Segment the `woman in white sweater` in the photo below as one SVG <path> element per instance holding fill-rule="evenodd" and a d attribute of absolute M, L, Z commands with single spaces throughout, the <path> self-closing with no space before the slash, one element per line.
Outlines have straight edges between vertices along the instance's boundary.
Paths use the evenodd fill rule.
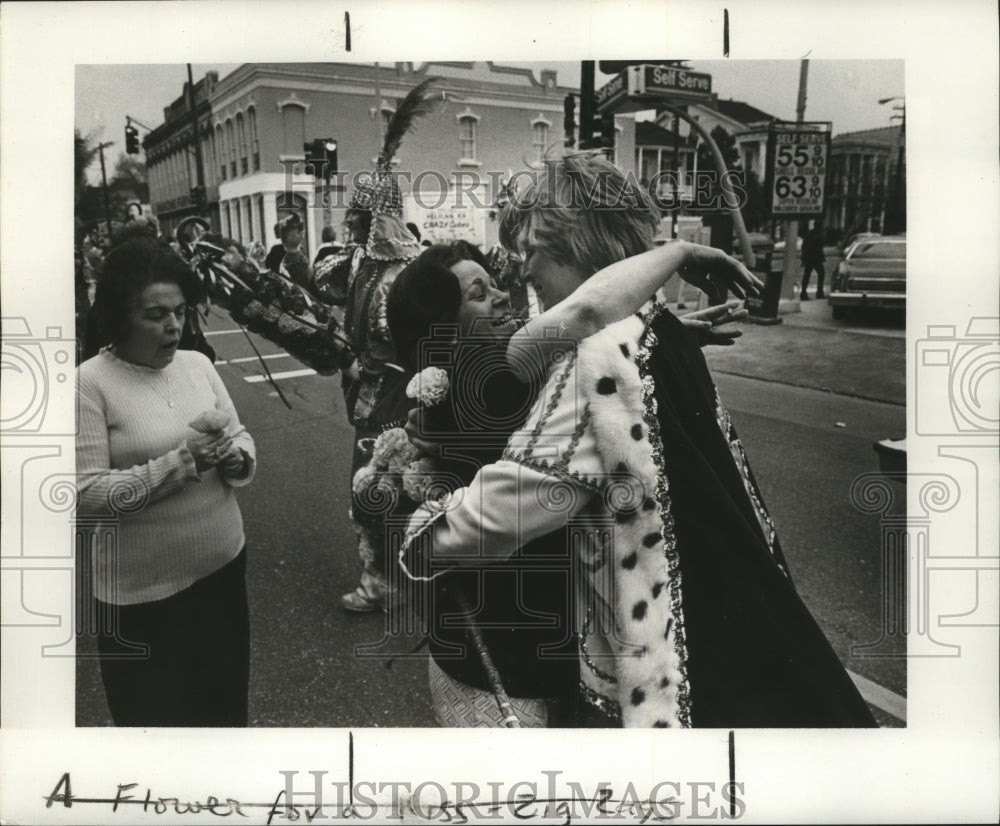
<path fill-rule="evenodd" d="M 94 310 L 108 346 L 80 366 L 77 468 L 80 479 L 77 511 L 101 521 L 90 548 L 102 675 L 113 720 L 120 726 L 246 726 L 249 670 L 249 617 L 245 579 L 246 560 L 243 524 L 234 489 L 249 483 L 255 471 L 254 441 L 241 423 L 224 384 L 205 355 L 177 349 L 187 312 L 197 301 L 199 284 L 189 268 L 168 246 L 152 239 L 135 239 L 110 252 L 98 286 Z"/>

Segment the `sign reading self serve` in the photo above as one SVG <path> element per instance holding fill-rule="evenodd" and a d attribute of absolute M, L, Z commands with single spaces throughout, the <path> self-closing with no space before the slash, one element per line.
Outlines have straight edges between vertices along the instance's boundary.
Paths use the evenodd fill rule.
<path fill-rule="evenodd" d="M 711 75 L 676 67 L 643 64 L 628 67 L 595 92 L 594 98 L 597 112 L 602 115 L 615 111 L 635 111 L 660 101 L 688 102 L 711 99 Z"/>

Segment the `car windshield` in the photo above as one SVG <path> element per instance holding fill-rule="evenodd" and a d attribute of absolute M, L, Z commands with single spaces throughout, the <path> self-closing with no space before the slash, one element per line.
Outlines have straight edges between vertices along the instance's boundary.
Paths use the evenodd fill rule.
<path fill-rule="evenodd" d="M 891 243 L 879 242 L 860 242 L 853 251 L 851 257 L 855 259 L 859 258 L 874 259 L 906 259 L 906 246 L 905 242 L 895 242 Z"/>

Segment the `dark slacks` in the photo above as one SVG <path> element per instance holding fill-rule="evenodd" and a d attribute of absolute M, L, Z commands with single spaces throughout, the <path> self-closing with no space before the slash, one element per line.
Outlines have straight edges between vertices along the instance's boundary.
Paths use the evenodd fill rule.
<path fill-rule="evenodd" d="M 821 297 L 824 291 L 825 273 L 824 265 L 822 262 L 803 264 L 803 277 L 801 289 L 801 293 L 805 294 L 809 284 L 812 272 L 815 271 L 817 276 L 817 297 Z"/>
<path fill-rule="evenodd" d="M 101 671 L 110 710 L 116 726 L 230 727 L 247 726 L 250 647 L 248 603 L 246 585 L 246 548 L 224 567 L 169 598 L 149 603 L 126 605 L 97 604 L 99 623 L 98 649 L 101 656 Z M 135 657 L 135 644 L 148 646 L 145 656 Z"/>

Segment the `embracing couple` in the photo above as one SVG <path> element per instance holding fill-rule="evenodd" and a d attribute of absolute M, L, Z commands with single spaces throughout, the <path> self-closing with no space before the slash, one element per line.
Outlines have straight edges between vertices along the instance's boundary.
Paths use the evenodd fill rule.
<path fill-rule="evenodd" d="M 434 458 L 436 491 L 409 519 L 398 561 L 404 582 L 425 588 L 429 635 L 431 691 L 438 719 L 444 725 L 500 726 L 505 718 L 536 726 L 711 727 L 854 727 L 875 725 L 872 715 L 793 585 L 775 531 L 741 445 L 699 350 L 699 335 L 734 314 L 732 305 L 679 321 L 654 296 L 674 273 L 711 294 L 755 290 L 759 283 L 742 265 L 717 250 L 682 242 L 653 247 L 660 216 L 645 196 L 626 203 L 622 173 L 600 156 L 579 152 L 549 163 L 537 182 L 512 200 L 501 218 L 501 241 L 524 256 L 526 276 L 545 312 L 520 328 L 510 319 L 507 296 L 493 287 L 477 249 L 463 245 L 431 248 L 398 275 L 389 298 L 389 325 L 400 357 L 411 370 L 444 367 L 448 385 L 410 414 L 409 440 Z M 503 712 L 495 698 L 500 678 Z"/>

